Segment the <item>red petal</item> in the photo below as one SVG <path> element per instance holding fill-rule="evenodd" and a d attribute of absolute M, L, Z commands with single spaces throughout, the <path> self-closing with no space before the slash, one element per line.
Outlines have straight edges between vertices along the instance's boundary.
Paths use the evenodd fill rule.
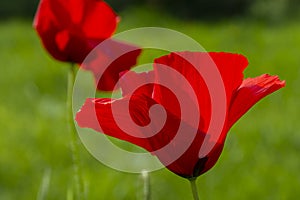
<path fill-rule="evenodd" d="M 228 107 L 229 107 L 233 93 L 238 89 L 241 84 L 243 80 L 243 73 L 244 69 L 248 66 L 248 62 L 247 58 L 240 54 L 226 53 L 223 52 L 219 53 L 211 52 L 213 53 L 209 53 L 219 70 L 222 77 L 226 92 L 227 99 L 227 103 Z"/>
<path fill-rule="evenodd" d="M 161 125 L 161 116 L 153 115 L 150 122 L 149 111 L 150 107 L 157 103 L 146 96 L 140 95 L 134 95 L 130 98 L 125 98 L 117 100 L 105 99 L 87 99 L 85 103 L 77 114 L 76 116 L 76 120 L 79 126 L 91 128 L 99 132 L 105 133 L 105 134 L 119 139 L 124 140 L 142 147 L 151 152 L 160 148 L 168 144 L 176 132 L 179 120 L 175 120 L 167 114 L 168 118 L 164 127 L 156 134 L 155 130 Z M 129 109 L 130 116 L 127 115 Z M 150 127 L 145 128 L 148 124 Z M 128 102 L 130 103 L 128 107 Z"/>
<path fill-rule="evenodd" d="M 258 77 L 245 79 L 242 84 L 236 92 L 233 99 L 232 100 L 229 113 L 228 122 L 228 126 L 230 127 L 256 103 L 261 99 L 264 97 L 285 86 L 285 81 L 280 81 L 278 77 L 279 76 L 271 76 L 267 74 L 265 74 Z"/>
<path fill-rule="evenodd" d="M 100 44 L 87 58 L 81 67 L 92 72 L 94 76 L 98 91 L 99 90 L 108 91 L 112 91 L 116 85 L 119 79 L 119 74 L 123 71 L 127 71 L 135 65 L 137 61 L 137 57 L 140 55 L 141 51 L 138 47 L 128 44 L 110 39 L 107 39 Z"/>
<path fill-rule="evenodd" d="M 188 60 L 189 59 L 193 60 L 198 58 L 196 55 L 200 53 L 188 52 L 182 52 L 178 53 L 172 53 L 166 56 L 161 57 L 155 60 L 154 70 L 155 72 L 156 83 L 169 83 L 166 87 L 162 87 L 157 84 L 154 88 L 153 98 L 171 112 L 179 118 L 181 118 L 180 109 L 177 105 L 172 103 L 171 98 L 175 93 L 178 93 L 177 97 L 179 101 L 182 100 L 189 102 L 190 106 L 195 108 L 192 112 L 197 112 L 197 107 L 199 104 L 202 118 L 202 128 L 205 129 L 204 125 L 204 121 L 207 120 L 206 123 L 207 125 L 210 120 L 210 114 L 211 110 L 210 101 L 208 90 L 204 81 L 197 71 Z M 171 73 L 170 68 L 175 70 L 180 73 Z M 197 98 L 193 100 L 192 95 L 194 92 Z M 190 85 L 185 84 L 186 79 Z M 162 65 L 166 66 L 168 67 L 163 67 Z"/>
<path fill-rule="evenodd" d="M 108 38 L 113 34 L 116 29 L 117 24 L 119 20 L 119 18 L 109 5 L 106 2 L 97 0 L 85 0 L 83 4 L 84 6 L 84 14 L 81 22 L 78 26 L 82 27 L 83 32 L 86 37 L 95 39 L 102 38 Z"/>
<path fill-rule="evenodd" d="M 229 110 L 226 129 L 222 133 L 220 139 L 216 145 L 208 155 L 207 158 L 208 158 L 204 168 L 201 173 L 204 173 L 214 166 L 218 159 L 222 151 L 227 133 L 233 124 L 254 105 L 254 104 L 267 95 L 272 93 L 280 88 L 284 87 L 285 83 L 284 81 L 280 81 L 277 76 L 271 76 L 266 74 L 255 78 L 248 78 L 243 81 L 241 85 L 232 96 L 231 103 Z"/>
<path fill-rule="evenodd" d="M 81 109 L 76 116 L 76 121 L 80 127 L 84 127 L 91 128 L 99 132 L 105 133 L 107 135 L 124 140 L 137 145 L 143 147 L 148 150 L 152 150 L 151 149 L 146 139 L 142 139 L 129 135 L 121 129 L 119 127 L 115 120 L 120 120 L 122 124 L 128 120 L 128 118 L 124 117 L 124 109 L 127 109 L 121 104 L 125 104 L 125 102 L 121 100 L 101 99 L 87 99 Z M 119 111 L 113 115 L 111 108 L 112 104 L 118 106 Z M 136 136 L 139 134 L 134 130 L 134 127 L 126 127 L 132 129 L 132 133 L 135 131 Z M 145 101 L 144 103 L 148 104 Z"/>
<path fill-rule="evenodd" d="M 128 72 L 124 72 L 121 74 L 120 83 L 120 87 L 122 91 L 122 96 L 124 96 L 131 95 L 137 88 L 139 92 L 139 93 L 147 96 L 151 98 L 152 96 L 154 80 L 154 75 L 153 71 L 138 73 L 131 71 L 126 71 Z"/>
<path fill-rule="evenodd" d="M 198 73 L 206 70 L 207 74 L 214 74 L 207 70 L 209 70 L 216 67 L 221 76 L 220 82 L 223 83 L 227 99 L 227 107 L 229 107 L 232 95 L 242 82 L 243 76 L 243 71 L 249 63 L 243 55 L 228 53 L 222 53 L 186 52 L 181 52 L 179 53 L 172 53 L 169 55 L 161 57 L 155 60 L 156 64 L 154 68 L 156 75 L 157 82 L 165 81 L 166 79 L 173 83 L 176 91 L 180 91 L 186 99 L 190 98 L 190 103 L 200 107 L 201 120 L 199 129 L 205 133 L 210 122 L 211 114 L 211 101 L 210 96 L 213 91 L 209 91 L 206 81 L 209 80 L 211 85 L 215 82 L 216 76 L 207 77 L 204 81 L 202 74 Z M 168 110 L 177 116 L 180 117 L 179 113 L 174 113 L 178 109 L 170 102 L 168 94 L 161 87 L 157 86 L 154 89 L 153 99 L 165 106 Z M 183 77 L 176 77 L 165 70 L 162 66 L 158 66 L 159 63 L 170 67 L 178 71 Z M 190 83 L 192 90 L 184 85 L 184 78 Z M 190 97 L 193 92 L 196 94 L 197 98 L 196 100 Z"/>

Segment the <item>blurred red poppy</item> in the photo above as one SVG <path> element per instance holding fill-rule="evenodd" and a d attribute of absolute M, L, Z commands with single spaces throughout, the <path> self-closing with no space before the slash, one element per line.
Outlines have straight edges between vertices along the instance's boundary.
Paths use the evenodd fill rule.
<path fill-rule="evenodd" d="M 41 39 L 42 42 L 46 50 L 56 59 L 60 61 L 81 64 L 87 56 L 98 44 L 107 39 L 110 38 L 116 29 L 119 18 L 108 4 L 100 0 L 41 0 L 34 19 L 33 25 Z M 136 48 L 134 52 L 126 52 L 128 53 L 122 56 L 127 58 L 128 63 L 119 62 L 117 58 L 115 62 L 116 64 L 108 67 L 111 72 L 106 74 L 117 74 L 113 76 L 118 76 L 119 72 L 125 68 L 130 69 L 136 62 L 137 57 L 141 50 Z M 126 45 L 121 42 L 114 41 L 114 46 L 119 45 L 121 49 Z M 111 86 L 103 83 L 101 88 L 104 90 L 110 90 Z M 127 45 L 128 48 L 132 49 L 131 45 Z M 94 74 L 95 77 L 101 76 L 98 74 Z M 104 79 L 108 79 L 111 77 L 104 77 Z M 94 73 L 96 71 L 89 69 Z"/>
<path fill-rule="evenodd" d="M 193 178 L 202 174 L 215 165 L 222 151 L 227 133 L 234 123 L 248 111 L 254 104 L 267 95 L 285 86 L 285 81 L 280 81 L 278 77 L 265 74 L 254 78 L 243 79 L 243 72 L 249 63 L 244 56 L 238 54 L 220 53 L 181 52 L 161 57 L 155 60 L 154 71 L 143 73 L 128 72 L 128 75 L 121 79 L 121 86 L 123 93 L 123 98 L 117 99 L 89 98 L 84 104 L 76 116 L 76 121 L 80 127 L 87 127 L 111 136 L 130 142 L 143 148 L 157 156 L 162 163 L 170 170 L 176 174 L 186 178 Z M 205 57 L 210 57 L 220 73 L 224 86 L 225 99 L 221 99 L 225 104 L 225 122 L 220 132 L 215 134 L 219 136 L 208 153 L 199 158 L 199 153 L 204 144 L 212 118 L 212 107 L 211 92 L 202 76 L 189 61 L 202 67 L 211 67 Z M 162 71 L 162 64 L 178 72 L 190 85 L 197 98 L 193 99 L 189 88 L 185 86 L 181 79 Z M 200 115 L 199 122 L 193 125 L 187 120 L 182 118 L 181 106 L 191 110 L 187 113 L 192 117 L 195 113 Z M 161 79 L 169 79 L 176 91 L 160 84 Z M 164 121 L 161 113 L 151 107 L 158 105 L 164 106 L 166 117 Z M 177 95 L 178 91 L 187 101 L 189 105 L 181 105 Z M 178 138 L 176 134 L 181 126 L 186 134 Z M 183 148 L 181 155 L 175 155 L 178 148 Z M 134 85 L 148 83 L 136 89 Z M 162 128 L 158 130 L 156 127 L 160 127 L 162 122 L 164 123 Z M 196 133 L 192 136 L 188 134 L 192 131 Z M 157 133 L 151 135 L 151 130 Z M 130 117 L 125 114 L 129 111 Z M 195 105 L 199 110 L 193 109 Z M 135 125 L 130 122 L 131 118 Z M 189 138 L 193 139 L 189 142 Z"/>
<path fill-rule="evenodd" d="M 51 55 L 58 60 L 77 63 L 81 63 L 92 49 L 99 43 L 112 35 L 116 28 L 118 21 L 118 17 L 110 7 L 104 1 L 94 0 L 41 0 L 34 19 L 33 25 L 40 37 L 44 46 Z"/>

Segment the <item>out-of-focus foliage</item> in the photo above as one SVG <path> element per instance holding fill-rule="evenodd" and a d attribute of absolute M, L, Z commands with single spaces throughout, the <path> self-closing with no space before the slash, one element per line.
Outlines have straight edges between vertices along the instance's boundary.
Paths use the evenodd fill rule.
<path fill-rule="evenodd" d="M 121 11 L 133 7 L 145 6 L 153 8 L 162 12 L 170 14 L 175 17 L 180 18 L 211 20 L 222 19 L 232 17 L 253 17 L 260 20 L 271 21 L 279 21 L 288 17 L 292 17 L 298 13 L 300 13 L 300 0 L 225 0 L 227 1 L 219 0 L 193 0 L 185 1 L 163 0 L 128 0 L 124 1 L 116 0 L 106 0 L 116 11 Z M 10 17 L 23 17 L 32 18 L 38 4 L 38 0 L 16 0 L 4 1 L 0 1 L 0 18 L 3 19 Z"/>
<path fill-rule="evenodd" d="M 112 7 L 118 11 L 123 10 L 129 7 L 136 6 L 149 6 L 158 9 L 162 12 L 168 13 L 178 18 L 200 19 L 205 20 L 211 20 L 222 19 L 232 17 L 248 17 L 255 18 L 259 20 L 270 21 L 279 21 L 288 17 L 293 17 L 299 13 L 300 13 L 300 0 L 225 0 L 227 1 L 219 0 L 193 0 L 185 1 L 163 0 L 130 0 L 126 1 L 112 0 L 107 0 L 112 6 Z"/>
<path fill-rule="evenodd" d="M 4 19 L 14 17 L 21 17 L 32 18 L 34 14 L 38 4 L 39 0 L 4 0 L 0 1 L 0 19 Z"/>
<path fill-rule="evenodd" d="M 174 16 L 178 17 L 191 18 L 205 18 L 214 19 L 219 18 L 223 16 L 233 16 L 242 14 L 246 13 L 249 6 L 251 2 L 250 0 L 229 0 L 225 1 L 217 0 L 193 0 L 185 1 L 163 0 L 131 0 L 129 5 L 125 2 L 121 3 L 115 0 L 107 0 L 111 5 L 117 9 L 123 9 L 133 5 L 138 5 L 145 4 L 152 7 L 159 9 L 163 12 L 169 13 Z"/>
<path fill-rule="evenodd" d="M 250 7 L 249 14 L 255 18 L 262 20 L 263 19 L 274 22 L 276 22 L 284 20 L 288 17 L 297 17 L 298 14 L 299 16 L 300 10 L 300 0 L 256 0 L 254 4 Z"/>

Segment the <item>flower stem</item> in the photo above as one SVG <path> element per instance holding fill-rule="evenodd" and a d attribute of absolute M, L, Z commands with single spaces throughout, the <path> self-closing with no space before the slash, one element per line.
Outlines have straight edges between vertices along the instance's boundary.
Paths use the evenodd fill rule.
<path fill-rule="evenodd" d="M 192 178 L 188 180 L 190 181 L 190 183 L 193 196 L 194 200 L 199 200 L 198 191 L 197 192 L 196 178 Z"/>
<path fill-rule="evenodd" d="M 143 186 L 143 196 L 144 198 L 142 199 L 146 200 L 150 200 L 150 182 L 149 173 L 147 171 L 143 171 L 141 172 L 144 185 Z"/>
<path fill-rule="evenodd" d="M 73 119 L 72 100 L 74 81 L 75 81 L 76 69 L 74 64 L 72 63 L 70 67 L 68 77 L 67 98 L 67 111 L 68 127 L 71 137 L 71 147 L 73 163 L 74 177 L 74 182 L 75 186 L 74 186 L 76 197 L 75 199 L 81 200 L 85 199 L 84 196 L 84 189 L 83 178 L 82 178 L 80 165 L 79 152 L 78 150 L 80 142 L 77 134 Z"/>

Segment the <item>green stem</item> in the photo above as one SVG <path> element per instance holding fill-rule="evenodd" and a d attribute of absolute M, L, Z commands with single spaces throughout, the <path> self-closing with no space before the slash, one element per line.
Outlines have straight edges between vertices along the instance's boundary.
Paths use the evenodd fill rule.
<path fill-rule="evenodd" d="M 146 171 L 142 171 L 142 177 L 144 185 L 143 186 L 143 192 L 144 200 L 150 200 L 150 182 L 149 173 Z"/>
<path fill-rule="evenodd" d="M 196 178 L 193 178 L 189 179 L 192 192 L 194 200 L 199 200 L 198 191 L 197 192 Z"/>
<path fill-rule="evenodd" d="M 79 150 L 78 150 L 80 142 L 77 134 L 73 119 L 72 100 L 73 92 L 74 80 L 75 82 L 76 69 L 74 64 L 71 64 L 69 71 L 68 78 L 67 99 L 67 106 L 68 124 L 68 128 L 72 139 L 71 140 L 71 147 L 73 163 L 73 167 L 75 175 L 74 174 L 75 188 L 76 199 L 81 200 L 85 199 L 84 196 L 84 188 L 83 179 L 81 173 L 80 163 L 79 154 Z"/>

